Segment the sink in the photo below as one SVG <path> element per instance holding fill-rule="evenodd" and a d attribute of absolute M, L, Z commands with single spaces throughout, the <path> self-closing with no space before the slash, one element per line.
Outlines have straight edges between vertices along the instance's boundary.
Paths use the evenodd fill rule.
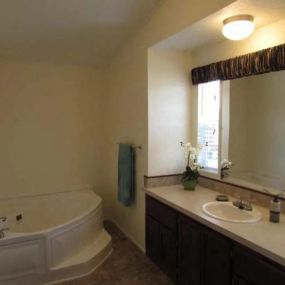
<path fill-rule="evenodd" d="M 209 203 L 205 203 L 202 207 L 203 212 L 209 216 L 220 220 L 225 221 L 236 223 L 255 223 L 262 219 L 262 215 L 258 210 L 254 209 L 252 211 L 248 211 L 240 209 L 236 207 L 231 203 L 233 202 L 207 202 Z"/>

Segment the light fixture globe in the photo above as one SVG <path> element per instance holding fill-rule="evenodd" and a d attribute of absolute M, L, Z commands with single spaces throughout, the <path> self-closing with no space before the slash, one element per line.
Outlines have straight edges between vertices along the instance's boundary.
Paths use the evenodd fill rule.
<path fill-rule="evenodd" d="M 223 22 L 223 28 L 222 32 L 225 37 L 231 40 L 237 41 L 240 40 L 247 38 L 254 30 L 255 26 L 254 21 L 254 17 L 250 15 L 238 15 L 232 17 L 226 18 Z"/>

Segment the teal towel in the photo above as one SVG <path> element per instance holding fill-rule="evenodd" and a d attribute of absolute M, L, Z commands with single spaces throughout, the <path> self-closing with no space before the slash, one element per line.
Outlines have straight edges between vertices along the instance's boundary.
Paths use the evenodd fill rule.
<path fill-rule="evenodd" d="M 127 144 L 119 144 L 118 167 L 118 200 L 125 206 L 130 206 L 134 202 L 135 196 L 135 156 L 134 149 L 131 145 Z"/>

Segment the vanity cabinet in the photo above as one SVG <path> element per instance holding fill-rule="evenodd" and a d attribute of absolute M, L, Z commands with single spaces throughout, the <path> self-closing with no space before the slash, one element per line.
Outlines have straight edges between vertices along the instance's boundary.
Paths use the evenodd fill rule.
<path fill-rule="evenodd" d="M 178 279 L 178 285 L 200 285 L 201 279 L 200 281 L 201 276 L 200 272 L 201 266 L 201 253 L 200 255 L 201 247 L 201 235 L 199 225 L 195 222 L 181 215 L 179 218 L 179 230 L 178 234 L 179 254 L 179 258 L 178 262 L 179 266 Z"/>
<path fill-rule="evenodd" d="M 201 285 L 228 285 L 232 283 L 231 268 L 231 252 L 232 246 L 230 241 L 225 237 L 209 229 L 205 228 L 201 225 L 201 272 Z M 191 285 L 191 283 L 188 284 Z"/>
<path fill-rule="evenodd" d="M 178 285 L 227 285 L 231 284 L 231 243 L 228 239 L 205 227 L 182 215 L 179 215 L 178 248 L 179 248 L 178 275 Z"/>
<path fill-rule="evenodd" d="M 147 196 L 146 203 L 147 207 L 146 226 L 146 253 L 154 263 L 156 263 L 173 281 L 177 281 L 177 258 L 178 254 L 177 241 L 177 217 L 178 213 L 172 209 L 157 201 Z"/>
<path fill-rule="evenodd" d="M 166 205 L 147 195 L 146 198 L 146 253 L 151 259 L 155 263 L 178 285 L 285 285 L 285 269 L 267 258 L 210 229 Z"/>

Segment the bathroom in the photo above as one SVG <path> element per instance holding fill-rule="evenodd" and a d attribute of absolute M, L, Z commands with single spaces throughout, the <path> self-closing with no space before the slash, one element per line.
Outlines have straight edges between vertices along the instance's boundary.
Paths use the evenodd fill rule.
<path fill-rule="evenodd" d="M 198 145 L 200 109 L 199 85 L 207 82 L 192 83 L 194 70 L 200 81 L 201 67 L 277 47 L 284 45 L 285 5 L 284 0 L 203 0 L 156 0 L 60 1 L 36 0 L 14 1 L 0 3 L 0 107 L 1 153 L 0 170 L 0 232 L 0 285 L 73 284 L 155 284 L 252 285 L 285 284 L 285 242 L 283 194 L 285 187 L 283 168 L 283 136 L 282 113 L 284 105 L 281 83 L 284 66 L 273 66 L 269 73 L 221 81 L 219 92 L 222 97 L 209 107 L 212 124 L 216 119 L 217 129 L 211 133 L 215 143 L 212 152 L 207 153 L 208 145 L 202 146 L 198 160 L 202 167 L 195 191 L 185 191 L 181 181 L 187 162 L 185 151 L 189 142 L 194 146 Z M 127 207 L 118 201 L 118 156 L 120 148 L 119 144 L 132 145 L 135 158 L 135 199 Z M 202 209 L 207 203 L 214 202 L 217 195 L 223 195 L 243 205 L 250 205 L 254 210 L 239 209 L 240 213 L 254 216 L 251 222 L 222 220 L 205 213 Z M 222 33 L 223 21 L 237 15 L 251 15 L 255 28 L 247 38 L 236 41 L 225 38 Z M 222 169 L 220 161 L 227 161 L 229 165 Z M 265 96 L 268 88 L 270 96 L 276 98 L 278 102 Z M 270 87 L 266 83 L 266 76 L 270 77 Z M 258 84 L 253 87 L 253 78 Z"/>

